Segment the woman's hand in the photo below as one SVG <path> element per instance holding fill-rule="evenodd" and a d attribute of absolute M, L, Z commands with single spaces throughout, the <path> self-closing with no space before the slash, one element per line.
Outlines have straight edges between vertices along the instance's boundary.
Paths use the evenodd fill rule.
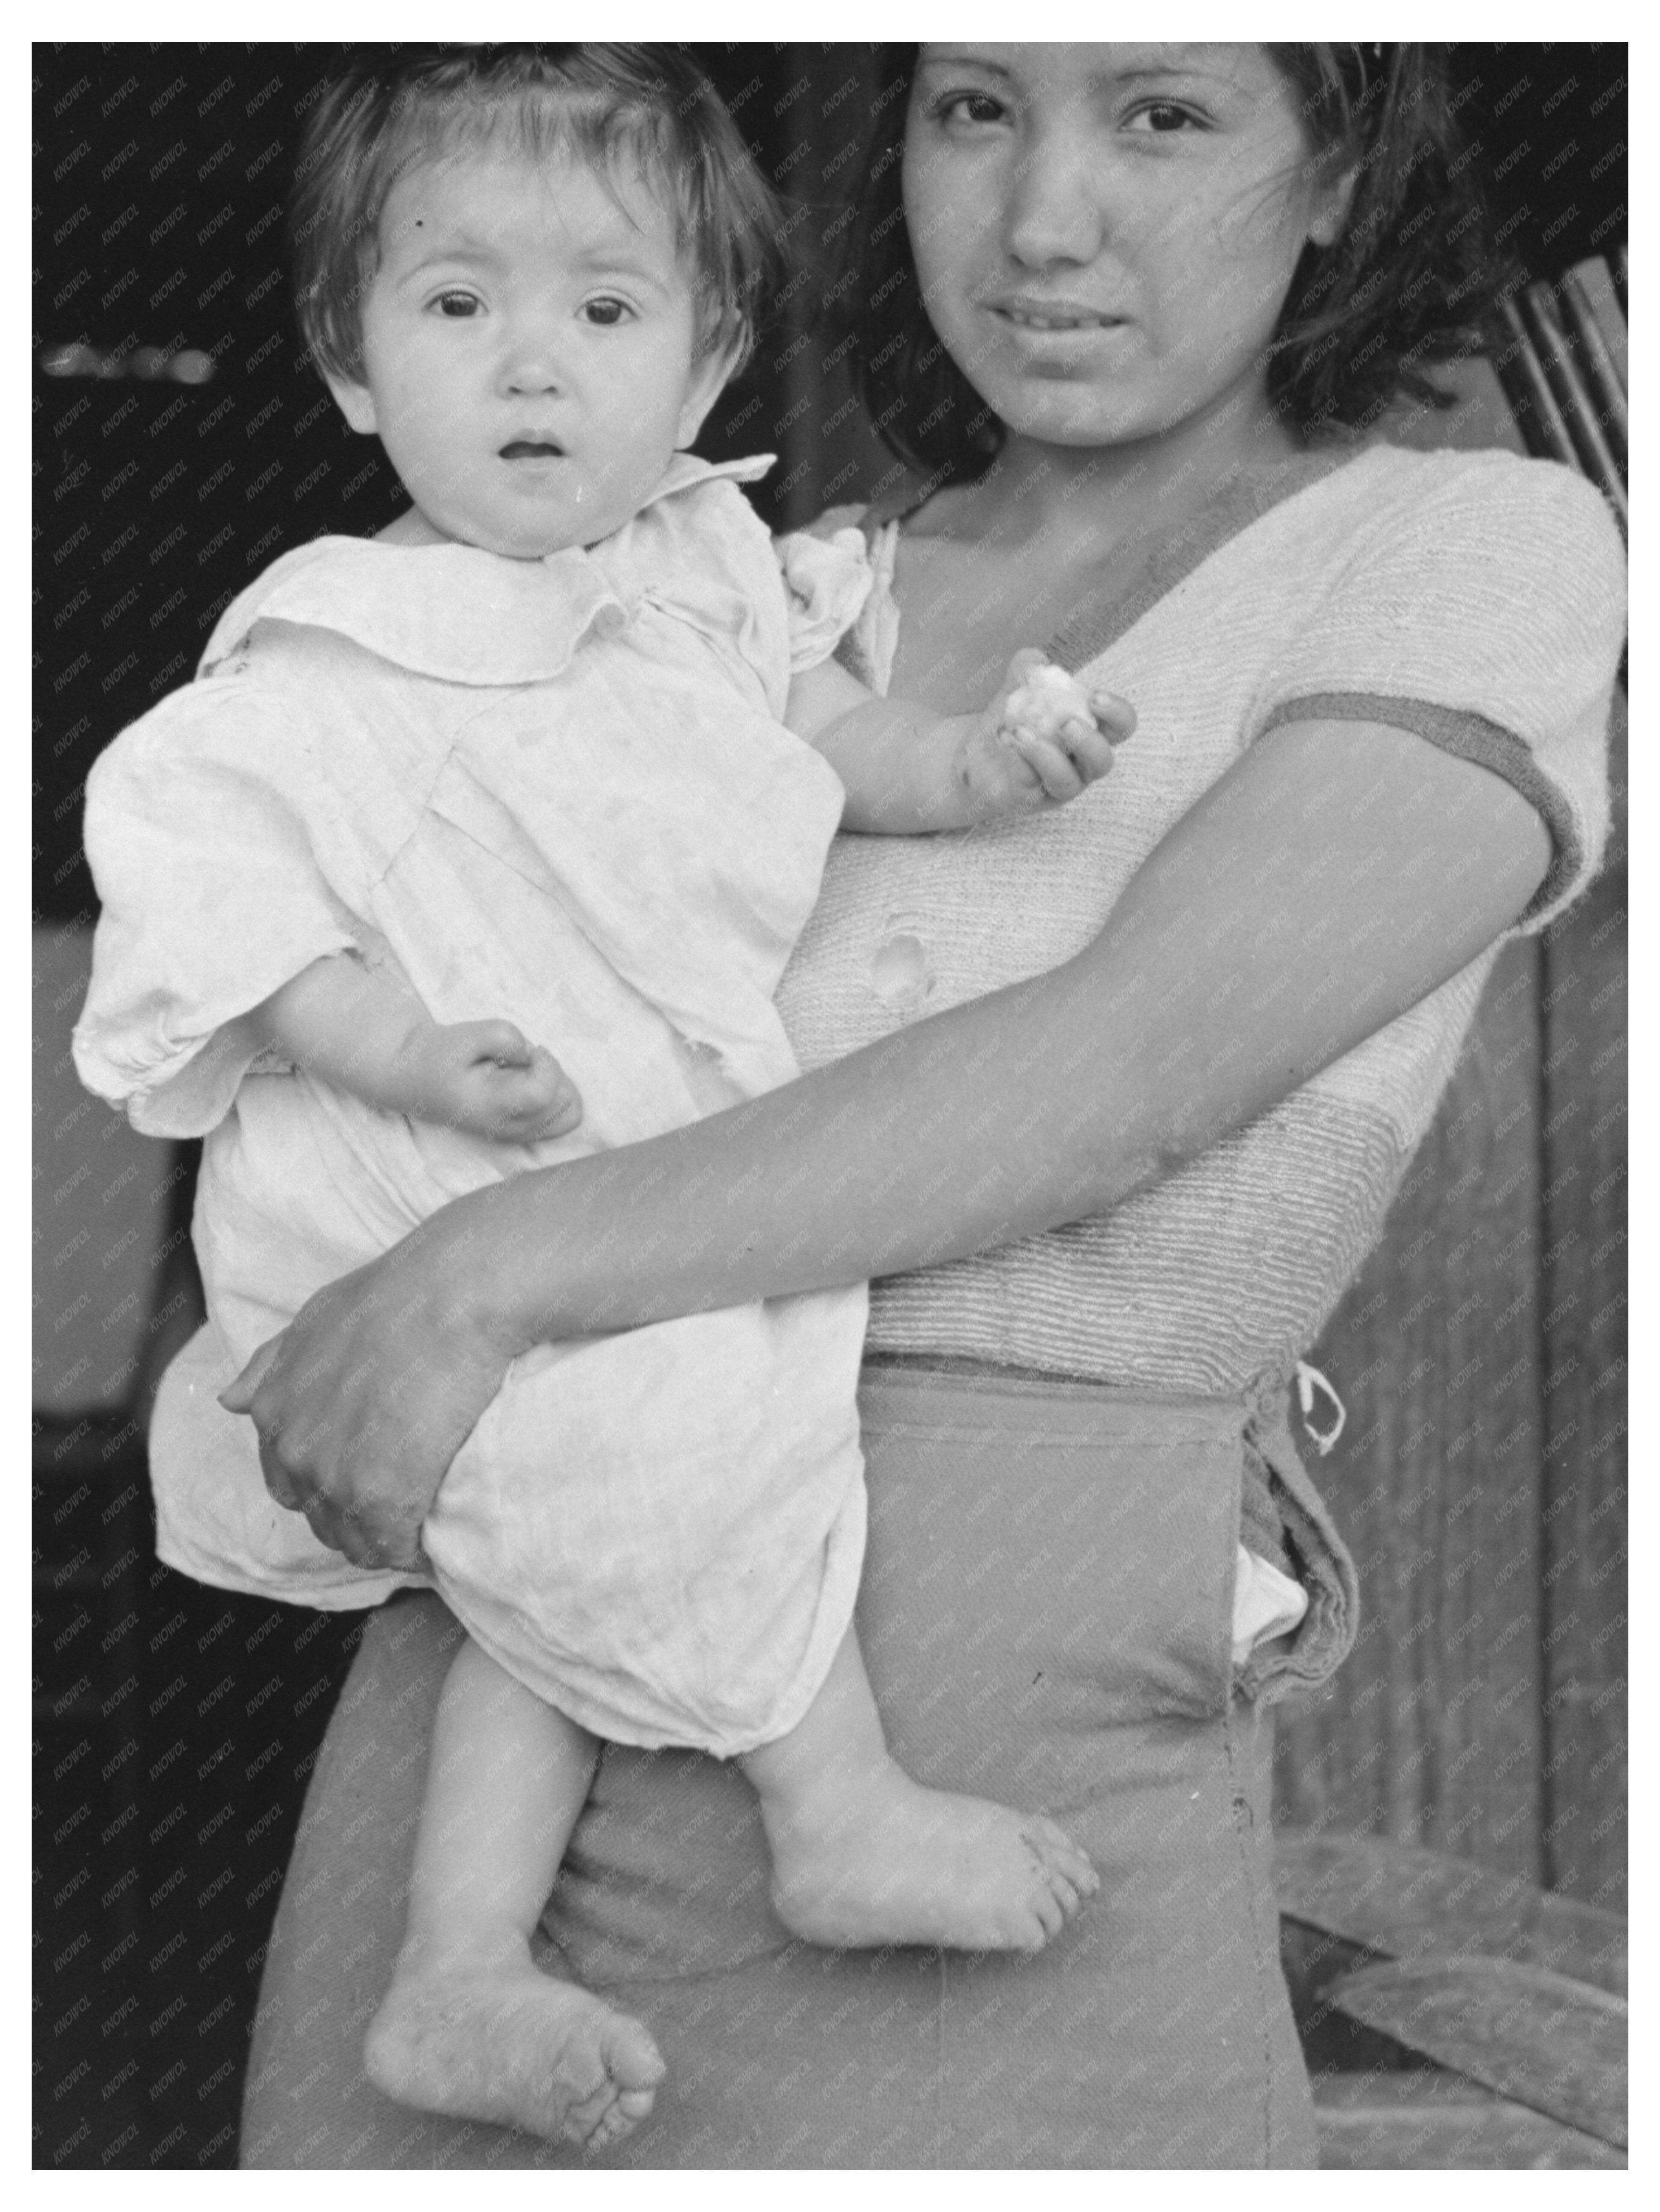
<path fill-rule="evenodd" d="M 465 1218 L 463 1200 L 380 1259 L 331 1284 L 309 1301 L 285 1331 L 262 1346 L 221 1400 L 228 1410 L 252 1416 L 267 1488 L 280 1505 L 303 1513 L 319 1540 L 366 1568 L 419 1568 L 421 1525 L 450 1463 L 500 1387 L 515 1349 L 489 1328 L 482 1299 L 471 1297 L 455 1233 Z"/>

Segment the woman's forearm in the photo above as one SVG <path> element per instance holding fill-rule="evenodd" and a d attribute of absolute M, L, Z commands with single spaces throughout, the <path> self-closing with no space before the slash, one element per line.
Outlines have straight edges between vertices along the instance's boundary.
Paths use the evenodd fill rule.
<path fill-rule="evenodd" d="M 1262 742 L 1170 836 L 1126 890 L 1101 937 L 1059 969 L 941 1015 L 745 1106 L 649 1142 L 493 1187 L 446 1207 L 381 1259 L 321 1292 L 251 1362 L 222 1401 L 254 1419 L 271 1493 L 361 1565 L 419 1565 L 418 1529 L 441 1479 L 518 1355 L 535 1344 L 939 1262 L 1109 1208 L 1253 1117 L 1468 963 L 1522 911 L 1546 871 L 1548 845 L 1536 814 L 1499 778 L 1397 731 L 1345 723 L 1283 728 Z"/>
<path fill-rule="evenodd" d="M 1303 724 L 1270 733 L 1173 830 L 1128 888 L 1100 937 L 1061 969 L 931 1018 L 755 1102 L 647 1143 L 513 1182 L 462 1201 L 432 1223 L 459 1301 L 514 1347 L 768 1296 L 830 1286 L 943 1261 L 1110 1208 L 1254 1117 L 1463 967 L 1522 912 L 1547 870 L 1548 840 L 1533 808 L 1492 773 L 1386 726 Z"/>

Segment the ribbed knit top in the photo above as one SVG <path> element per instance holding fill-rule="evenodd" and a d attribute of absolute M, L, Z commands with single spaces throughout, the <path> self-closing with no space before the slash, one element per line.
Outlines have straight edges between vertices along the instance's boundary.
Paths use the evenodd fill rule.
<path fill-rule="evenodd" d="M 1262 732 L 1287 721 L 1347 719 L 1397 726 L 1491 768 L 1526 793 L 1550 828 L 1555 859 L 1522 928 L 1540 928 L 1589 880 L 1607 835 L 1606 724 L 1624 630 L 1623 548 L 1598 495 L 1568 470 L 1499 453 L 1442 454 L 1372 447 L 1349 459 L 1310 458 L 1243 478 L 1192 527 L 1159 541 L 1127 590 L 1079 608 L 1051 645 L 1055 657 L 1133 701 L 1140 720 L 1107 779 L 1069 806 L 961 835 L 922 839 L 838 838 L 817 908 L 786 974 L 778 1002 L 800 1059 L 809 1068 L 879 1040 L 909 1021 L 1054 967 L 1079 952 L 1165 834 Z M 967 1357 L 1142 1389 L 1230 1394 L 1286 1369 L 1310 1346 L 1370 1247 L 1452 1069 L 1494 954 L 1489 951 L 1402 1017 L 1179 1173 L 1102 1217 L 873 1286 L 869 1343 L 877 1352 Z M 899 625 L 891 590 L 899 524 L 866 518 L 879 579 L 848 655 L 866 679 L 885 689 Z"/>

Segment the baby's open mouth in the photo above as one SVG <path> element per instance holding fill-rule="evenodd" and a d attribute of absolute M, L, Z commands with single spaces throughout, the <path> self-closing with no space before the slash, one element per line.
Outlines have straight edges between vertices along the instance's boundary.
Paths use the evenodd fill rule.
<path fill-rule="evenodd" d="M 500 457 L 511 460 L 536 458 L 563 458 L 564 449 L 557 442 L 517 440 L 506 444 L 500 451 Z"/>

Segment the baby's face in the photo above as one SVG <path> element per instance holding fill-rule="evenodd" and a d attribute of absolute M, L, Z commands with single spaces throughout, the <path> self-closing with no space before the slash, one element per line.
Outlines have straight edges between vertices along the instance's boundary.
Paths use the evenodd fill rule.
<path fill-rule="evenodd" d="M 577 160 L 547 161 L 483 149 L 409 172 L 390 193 L 380 225 L 380 263 L 363 304 L 362 378 L 329 381 L 352 427 L 377 433 L 432 535 L 525 559 L 599 540 L 623 526 L 645 501 L 676 450 L 690 445 L 727 376 L 724 359 L 696 356 L 696 317 L 690 276 L 676 248 L 673 218 L 638 177 L 599 175 Z"/>

